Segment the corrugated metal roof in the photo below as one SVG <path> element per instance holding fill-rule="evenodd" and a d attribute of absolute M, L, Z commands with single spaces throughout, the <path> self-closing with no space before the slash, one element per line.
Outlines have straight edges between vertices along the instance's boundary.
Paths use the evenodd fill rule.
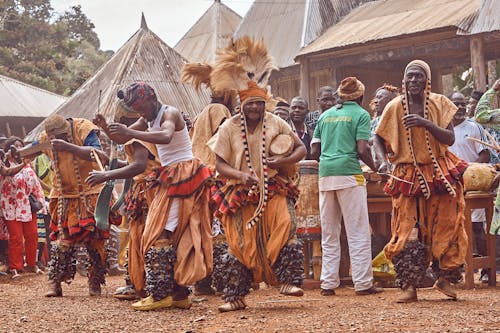
<path fill-rule="evenodd" d="M 308 6 L 306 30 L 305 31 L 302 46 L 308 45 L 310 43 L 320 36 L 326 29 L 340 21 L 345 16 L 355 8 L 367 2 L 374 1 L 376 0 L 352 0 L 348 1 L 342 0 L 316 0 L 314 1 L 308 1 Z"/>
<path fill-rule="evenodd" d="M 302 49 L 299 55 L 303 55 L 326 50 L 344 47 L 351 45 L 389 38 L 408 35 L 430 30 L 453 26 L 457 27 L 465 19 L 474 14 L 479 7 L 481 0 L 380 0 L 367 3 L 354 10 L 335 25 L 331 27 L 315 41 Z"/>
<path fill-rule="evenodd" d="M 231 38 L 234 32 L 240 23 L 242 18 L 236 13 L 228 7 L 217 0 L 209 7 L 209 8 L 181 39 L 174 48 L 178 52 L 191 62 L 214 62 L 217 49 L 226 46 Z"/>
<path fill-rule="evenodd" d="M 463 24 L 460 26 L 462 29 L 461 34 L 476 34 L 496 31 L 500 30 L 500 0 L 482 0 L 481 6 L 478 11 L 476 15 L 470 17 L 472 18 L 468 20 L 464 20 Z"/>
<path fill-rule="evenodd" d="M 196 91 L 191 85 L 180 83 L 180 76 L 182 65 L 186 62 L 184 58 L 164 42 L 148 28 L 143 17 L 141 28 L 99 69 L 95 75 L 88 80 L 62 105 L 57 109 L 55 113 L 68 117 L 77 117 L 89 119 L 93 119 L 98 110 L 99 90 L 101 94 L 100 112 L 110 121 L 112 120 L 119 101 L 116 95 L 118 90 L 136 81 L 143 81 L 153 86 L 160 101 L 173 106 L 190 115 L 193 119 L 209 101 L 210 96 L 207 90 Z M 43 129 L 41 124 L 28 135 L 28 139 L 35 139 Z"/>
<path fill-rule="evenodd" d="M 16 80 L 2 75 L 0 75 L 0 117 L 45 117 L 49 115 L 60 105 L 68 98 Z"/>
<path fill-rule="evenodd" d="M 235 39 L 247 35 L 256 38 L 263 38 L 270 52 L 275 59 L 279 67 L 283 68 L 293 65 L 295 57 L 303 46 L 314 40 L 329 27 L 340 20 L 344 16 L 360 4 L 374 0 L 319 0 L 285 1 L 256 0 L 249 10 L 235 33 Z"/>

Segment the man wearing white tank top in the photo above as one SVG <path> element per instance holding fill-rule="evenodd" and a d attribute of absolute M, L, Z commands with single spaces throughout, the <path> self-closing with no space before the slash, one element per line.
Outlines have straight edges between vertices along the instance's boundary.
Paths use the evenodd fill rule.
<path fill-rule="evenodd" d="M 141 246 L 145 257 L 146 287 L 149 296 L 133 304 L 135 310 L 148 310 L 173 307 L 188 309 L 192 304 L 188 297 L 189 292 L 186 287 L 203 278 L 212 271 L 212 244 L 210 218 L 208 203 L 209 191 L 207 180 L 211 179 L 211 172 L 200 160 L 193 157 L 191 144 L 185 122 L 180 111 L 173 107 L 160 103 L 153 88 L 145 82 L 136 82 L 118 92 L 118 96 L 125 107 L 141 116 L 130 128 L 117 123 L 109 125 L 110 132 L 127 140 L 134 138 L 155 144 L 157 148 L 161 167 L 156 180 L 158 187 L 155 197 L 149 209 Z"/>

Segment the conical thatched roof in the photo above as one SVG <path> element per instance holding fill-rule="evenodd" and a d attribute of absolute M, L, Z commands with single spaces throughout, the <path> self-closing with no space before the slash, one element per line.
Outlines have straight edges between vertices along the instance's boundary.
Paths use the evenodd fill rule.
<path fill-rule="evenodd" d="M 93 119 L 98 109 L 99 94 L 101 90 L 100 111 L 110 122 L 119 101 L 116 95 L 117 91 L 135 81 L 144 81 L 154 87 L 160 101 L 176 107 L 194 118 L 209 101 L 209 92 L 204 90 L 197 92 L 191 85 L 179 83 L 182 66 L 186 61 L 183 57 L 170 47 L 148 28 L 144 16 L 142 16 L 141 27 L 112 57 L 63 104 L 54 112 L 66 117 L 75 117 Z M 35 139 L 43 129 L 43 123 L 38 126 L 28 135 L 29 139 Z"/>
<path fill-rule="evenodd" d="M 202 16 L 181 39 L 174 48 L 187 59 L 192 62 L 213 62 L 215 58 L 216 50 L 227 45 L 237 27 L 240 23 L 242 18 L 235 12 L 224 4 L 219 0 L 215 0 L 214 2 Z"/>

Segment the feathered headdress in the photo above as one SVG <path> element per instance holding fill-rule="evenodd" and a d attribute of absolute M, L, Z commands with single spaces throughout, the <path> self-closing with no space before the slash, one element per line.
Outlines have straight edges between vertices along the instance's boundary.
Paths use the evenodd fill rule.
<path fill-rule="evenodd" d="M 223 104 L 230 109 L 231 113 L 236 101 L 237 91 L 233 88 L 225 90 L 218 90 L 212 86 L 211 75 L 213 68 L 213 66 L 207 63 L 189 63 L 183 65 L 181 76 L 181 81 L 184 83 L 188 83 L 194 86 L 196 90 L 200 90 L 200 88 L 203 84 L 211 90 L 212 102 L 216 101 Z"/>
<path fill-rule="evenodd" d="M 181 83 L 189 83 L 193 85 L 197 91 L 199 90 L 201 85 L 204 84 L 208 87 L 212 89 L 211 84 L 210 76 L 213 69 L 211 65 L 207 63 L 188 63 L 183 65 L 181 76 Z"/>
<path fill-rule="evenodd" d="M 236 89 L 240 92 L 249 88 L 249 81 L 253 81 L 259 88 L 266 88 L 272 70 L 277 70 L 273 57 L 268 52 L 263 40 L 256 41 L 248 36 L 245 36 L 239 39 L 231 41 L 227 47 L 217 52 L 216 61 L 210 76 L 212 87 L 216 90 Z"/>

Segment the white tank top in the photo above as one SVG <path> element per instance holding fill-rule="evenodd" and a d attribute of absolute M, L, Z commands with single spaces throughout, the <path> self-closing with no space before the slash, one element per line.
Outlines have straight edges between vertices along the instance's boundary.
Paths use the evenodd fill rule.
<path fill-rule="evenodd" d="M 169 144 L 156 144 L 157 149 L 161 165 L 166 166 L 179 162 L 186 161 L 193 159 L 192 146 L 186 126 L 181 130 L 175 131 Z M 161 122 L 164 112 L 168 111 L 168 106 L 164 105 L 163 104 L 157 116 L 153 122 L 149 122 L 148 126 L 151 132 L 161 131 Z"/>

